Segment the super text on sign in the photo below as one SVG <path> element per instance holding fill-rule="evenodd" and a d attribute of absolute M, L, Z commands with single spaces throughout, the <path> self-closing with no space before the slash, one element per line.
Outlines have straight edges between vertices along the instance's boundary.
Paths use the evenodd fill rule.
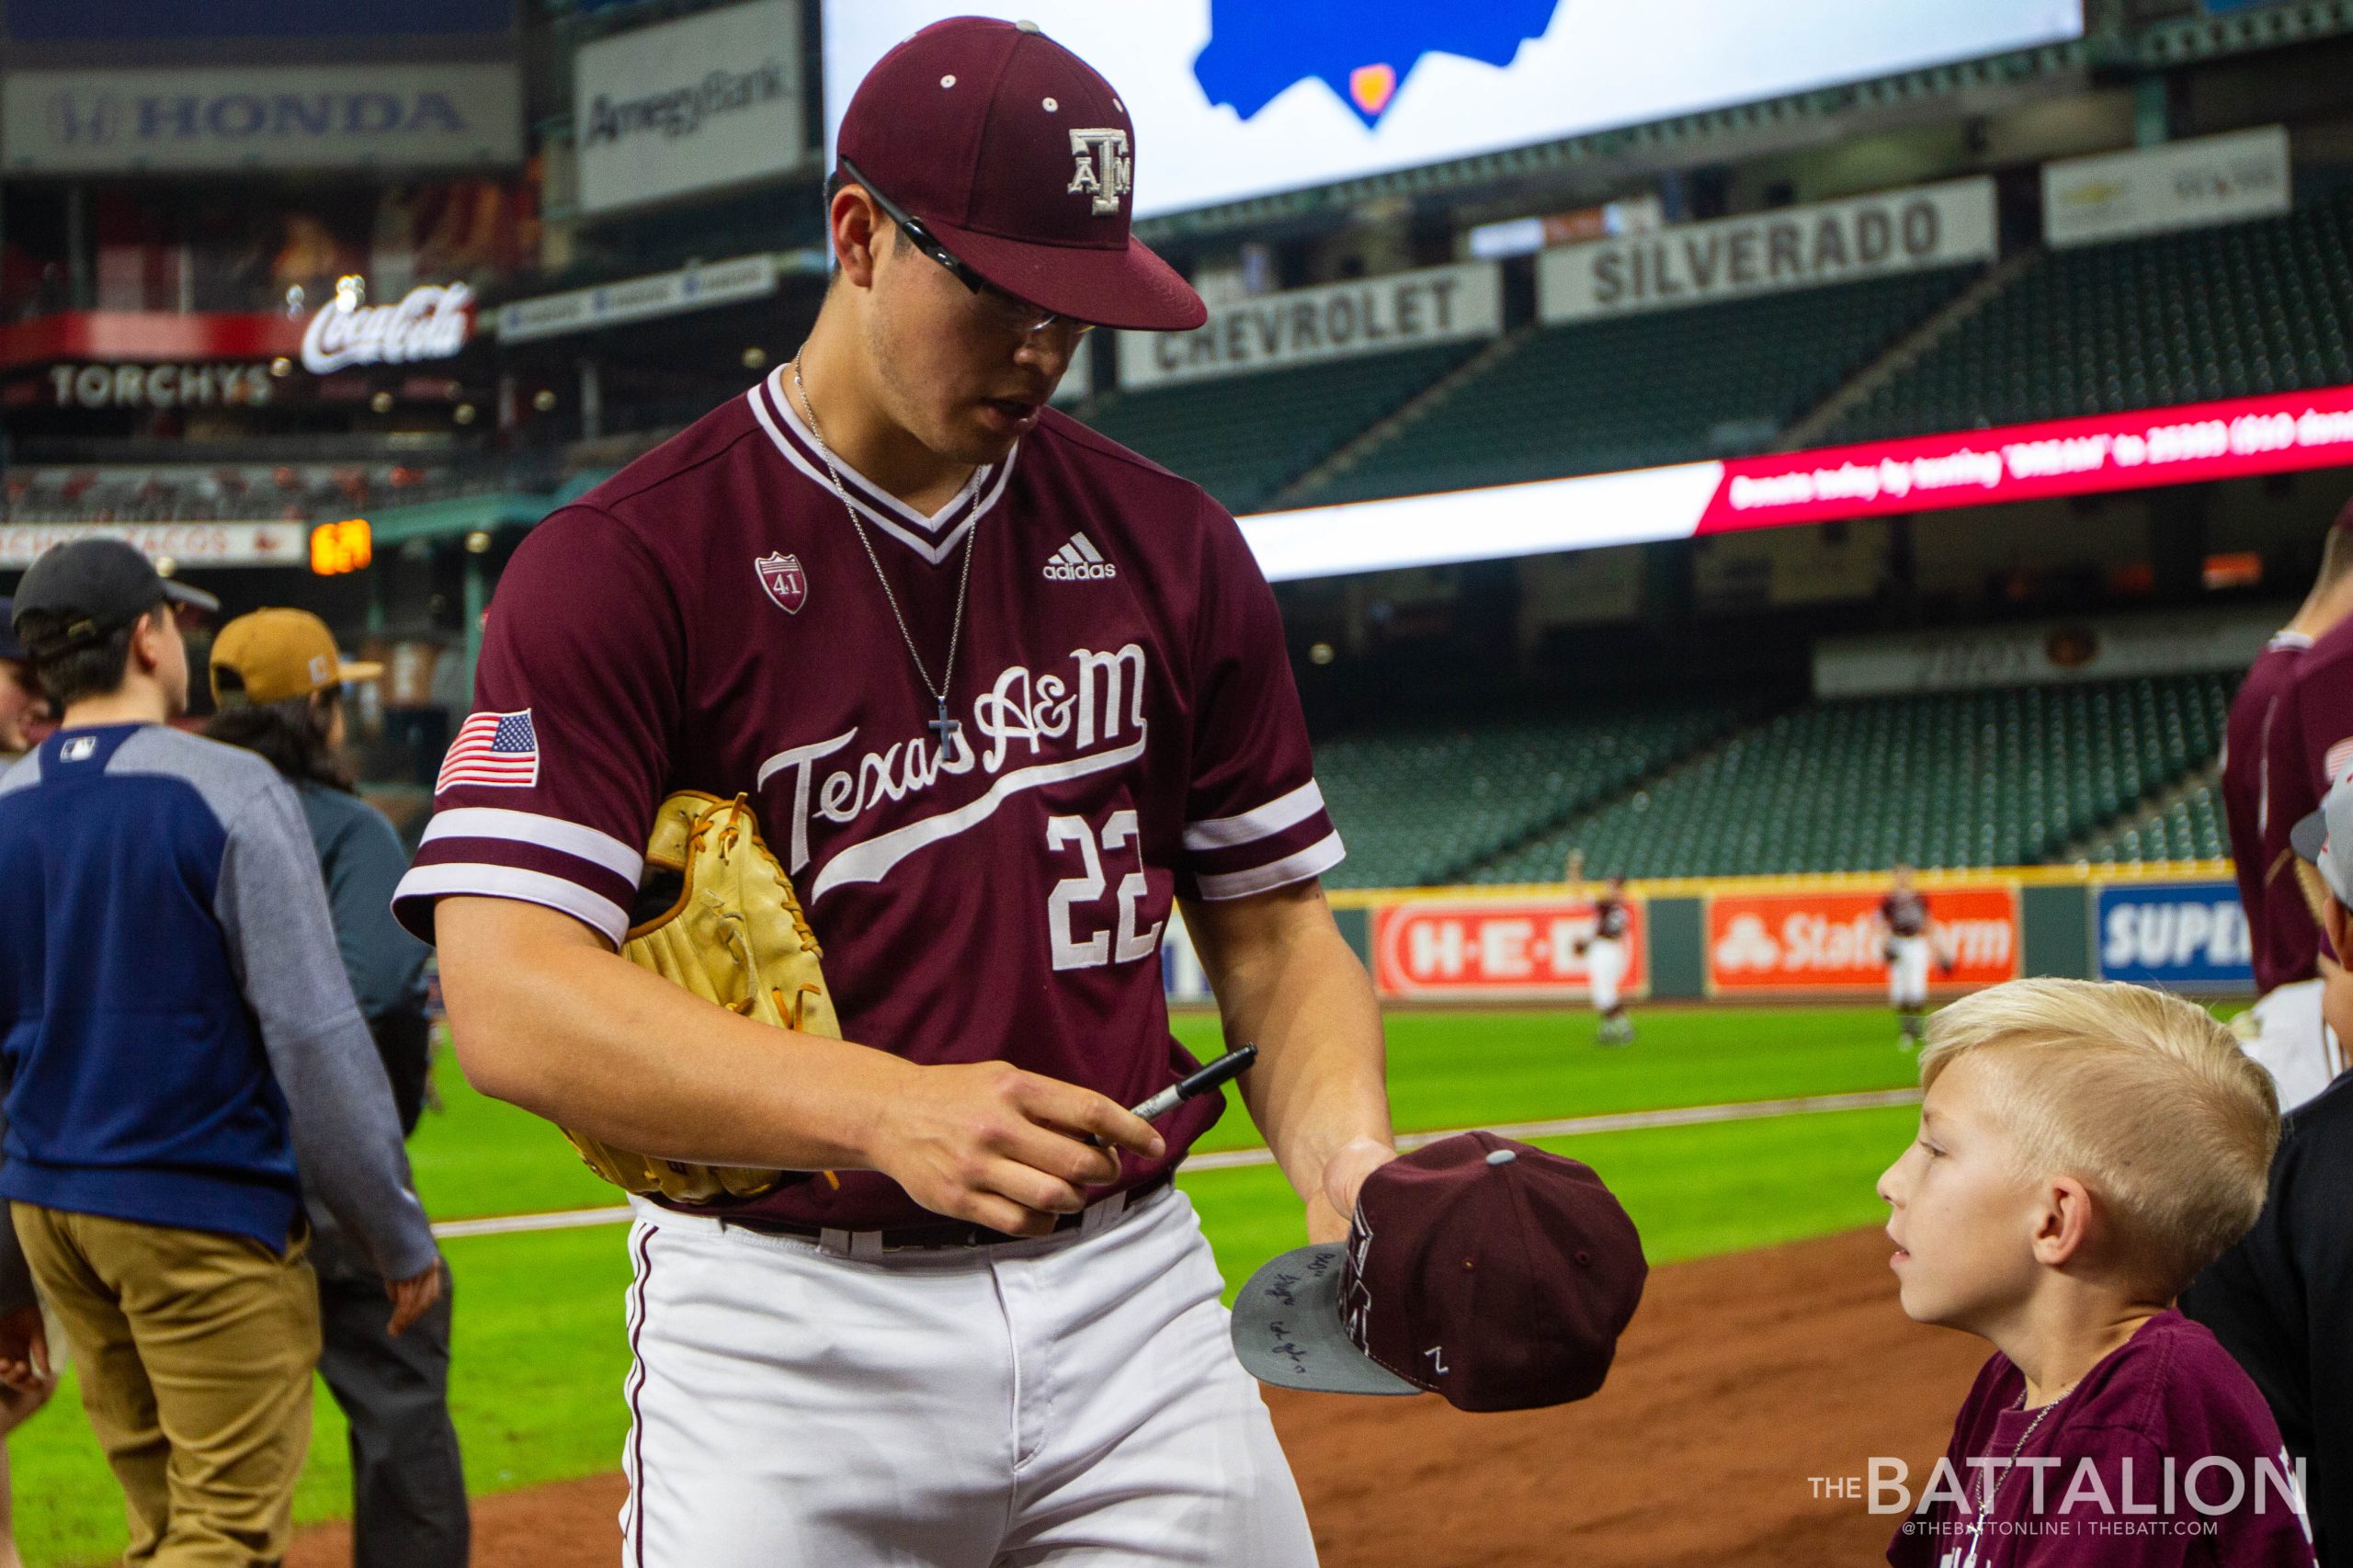
<path fill-rule="evenodd" d="M 2178 989 L 2247 993 L 2254 988 L 2250 934 L 2234 882 L 2218 880 L 2179 883 L 2135 882 L 2103 886 L 2097 899 L 2096 931 L 2100 977 Z"/>

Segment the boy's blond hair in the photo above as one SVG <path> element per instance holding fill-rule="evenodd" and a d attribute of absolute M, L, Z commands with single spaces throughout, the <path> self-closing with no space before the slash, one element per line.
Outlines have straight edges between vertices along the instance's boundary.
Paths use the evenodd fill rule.
<path fill-rule="evenodd" d="M 2029 1175 L 2067 1174 L 2085 1181 L 2119 1236 L 2119 1255 L 2137 1282 L 2168 1301 L 2253 1225 L 2266 1199 L 2269 1165 L 2280 1133 L 2277 1095 L 2271 1078 L 2204 1009 L 2176 995 L 2127 983 L 2043 978 L 2010 982 L 1965 997 L 1933 1016 L 1920 1062 L 1924 1089 L 1963 1055 L 1983 1055 L 1991 1108 Z"/>

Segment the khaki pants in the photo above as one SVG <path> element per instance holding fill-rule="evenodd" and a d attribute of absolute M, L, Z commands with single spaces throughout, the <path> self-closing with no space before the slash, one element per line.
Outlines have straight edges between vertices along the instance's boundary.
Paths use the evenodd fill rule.
<path fill-rule="evenodd" d="M 92 1426 L 125 1494 L 130 1529 L 128 1568 L 264 1568 L 281 1560 L 291 1535 L 291 1498 L 312 1430 L 313 1372 L 320 1351 L 320 1301 L 304 1240 L 281 1257 L 250 1238 L 142 1224 L 14 1203 L 10 1212 L 36 1281 L 63 1324 L 77 1363 L 83 1397 Z"/>

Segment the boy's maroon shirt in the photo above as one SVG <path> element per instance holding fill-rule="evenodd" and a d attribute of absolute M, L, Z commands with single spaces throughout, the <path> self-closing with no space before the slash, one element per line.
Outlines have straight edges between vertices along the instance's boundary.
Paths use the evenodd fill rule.
<path fill-rule="evenodd" d="M 2255 1384 L 2206 1328 L 2168 1309 L 2153 1316 L 2047 1412 L 2021 1410 L 2025 1377 L 1999 1352 L 1985 1364 L 1960 1413 L 1946 1459 L 1970 1501 L 1965 1507 L 1929 1494 L 1928 1477 L 1912 1477 L 1921 1505 L 1897 1530 L 1886 1556 L 1895 1568 L 2312 1568 L 2315 1559 L 2305 1522 L 2279 1482 L 2293 1474 L 2278 1426 Z M 2227 1501 L 2234 1471 L 2246 1489 L 2236 1506 L 2210 1517 L 2193 1506 L 2186 1490 L 2189 1470 L 2210 1455 L 2230 1462 L 2202 1470 L 2195 1492 L 2211 1506 Z M 1973 1520 L 1988 1478 L 1999 1483 L 1971 1555 Z M 1971 1467 L 1970 1460 L 2007 1460 L 2015 1450 L 2021 1463 L 2014 1469 Z M 2175 1474 L 2170 1498 L 2164 1477 L 2169 1459 Z M 2263 1507 L 2256 1507 L 2260 1466 Z"/>

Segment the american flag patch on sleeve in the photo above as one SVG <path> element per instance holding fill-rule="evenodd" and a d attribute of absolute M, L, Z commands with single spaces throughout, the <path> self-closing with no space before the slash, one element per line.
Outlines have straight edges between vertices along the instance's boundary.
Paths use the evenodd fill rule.
<path fill-rule="evenodd" d="M 465 720 L 445 756 L 436 784 L 437 794 L 462 786 L 530 787 L 537 783 L 540 757 L 530 709 L 510 713 L 475 712 Z"/>
<path fill-rule="evenodd" d="M 2353 736 L 2339 741 L 2328 748 L 2324 758 L 2327 777 L 2332 781 L 2343 779 L 2348 767 L 2353 767 Z"/>

